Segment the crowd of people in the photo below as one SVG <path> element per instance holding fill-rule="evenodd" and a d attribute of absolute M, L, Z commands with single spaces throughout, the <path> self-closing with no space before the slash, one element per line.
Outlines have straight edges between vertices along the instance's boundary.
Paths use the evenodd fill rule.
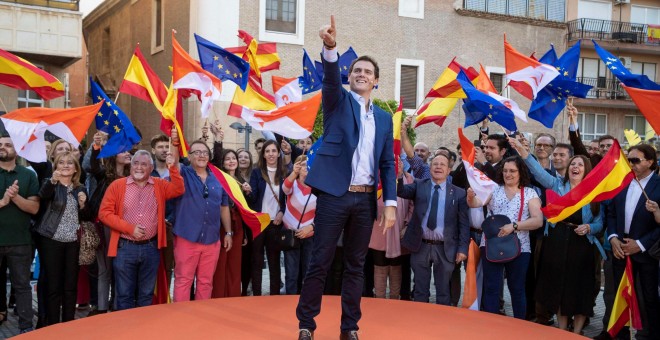
<path fill-rule="evenodd" d="M 479 127 L 482 137 L 474 141 L 475 166 L 498 185 L 483 202 L 469 185 L 459 146 L 453 151 L 443 146 L 433 151 L 420 140 L 414 146 L 408 134 L 413 117 L 406 117 L 401 125 L 402 156 L 394 169 L 391 118 L 367 97 L 378 82 L 378 65 L 371 57 L 359 57 L 349 69 L 351 93 L 342 88 L 337 63 L 334 17 L 331 25 L 322 28 L 324 73 L 324 140 L 308 173 L 307 157 L 315 139 L 289 140 L 280 136 L 255 141 L 256 157 L 247 149 L 232 150 L 223 147 L 224 133 L 217 122 L 204 127 L 201 135 L 214 134 L 212 144 L 204 138 L 190 143 L 187 158 L 179 158 L 180 141 L 176 130 L 151 138 L 151 150 L 130 150 L 102 160 L 98 156 L 107 136 L 98 131 L 87 151 L 57 139 L 49 146 L 47 162 L 36 163 L 19 160 L 10 136 L 0 135 L 0 281 L 11 280 L 11 292 L 0 291 L 0 320 L 7 320 L 8 304 L 14 305 L 21 333 L 74 319 L 76 306 L 89 302 L 95 315 L 153 304 L 160 270 L 173 291 L 173 302 L 264 294 L 262 282 L 265 261 L 269 271 L 268 294 L 301 294 L 296 314 L 300 322 L 299 339 L 312 339 L 323 294 L 342 294 L 341 339 L 357 339 L 361 296 L 431 302 L 433 278 L 436 304 L 458 306 L 461 295 L 461 269 L 468 259 L 470 239 L 480 246 L 483 283 L 480 310 L 504 315 L 503 288 L 506 279 L 514 317 L 553 326 L 555 314 L 559 328 L 580 334 L 592 315 L 602 285 L 605 310 L 600 339 L 610 339 L 607 328 L 617 288 L 629 256 L 637 283 L 643 326 L 637 333 L 637 339 L 660 339 L 659 262 L 647 252 L 660 241 L 660 182 L 657 151 L 649 144 L 638 144 L 625 150 L 636 179 L 609 201 L 587 204 L 557 224 L 546 221 L 541 210 L 546 204 L 545 188 L 563 195 L 580 184 L 614 144 L 615 138 L 606 134 L 585 146 L 580 138 L 576 109 L 568 103 L 570 143 L 559 143 L 553 135 L 540 134 L 530 141 L 521 134 L 490 134 L 487 120 Z M 257 235 L 242 219 L 237 206 L 210 167 L 217 166 L 237 182 L 251 210 L 271 216 L 268 226 Z M 487 251 L 506 238 L 516 240 L 520 251 L 509 258 L 499 258 Z M 34 326 L 30 276 L 37 275 L 38 321 Z M 30 273 L 36 251 L 39 273 Z M 382 182 L 382 199 L 376 200 L 378 181 Z M 87 301 L 81 301 L 80 290 L 89 290 Z M 284 257 L 284 279 L 282 283 L 280 259 Z M 344 119 L 356 107 L 355 119 Z"/>

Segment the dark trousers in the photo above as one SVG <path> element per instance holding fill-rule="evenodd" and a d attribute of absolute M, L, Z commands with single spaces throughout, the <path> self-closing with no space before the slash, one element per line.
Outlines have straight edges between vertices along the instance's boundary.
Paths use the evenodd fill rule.
<path fill-rule="evenodd" d="M 12 287 L 15 291 L 16 299 L 16 308 L 19 318 L 19 327 L 21 330 L 33 327 L 32 319 L 33 315 L 32 304 L 32 296 L 30 282 L 30 270 L 32 259 L 32 249 L 31 245 L 20 245 L 18 246 L 0 246 L 0 261 L 6 258 L 10 274 L 10 278 Z"/>
<path fill-rule="evenodd" d="M 660 299 L 658 296 L 658 262 L 643 263 L 632 260 L 633 274 L 637 296 L 643 323 L 643 329 L 638 331 L 636 337 L 638 339 L 660 339 L 660 328 L 657 321 L 660 320 Z M 613 257 L 614 280 L 617 284 L 617 289 L 625 270 L 626 261 L 614 258 Z M 628 330 L 625 328 L 619 336 L 627 334 Z"/>
<path fill-rule="evenodd" d="M 40 260 L 42 264 L 41 270 L 43 271 L 47 282 L 46 295 L 47 300 L 46 309 L 46 314 L 49 325 L 73 320 L 75 315 L 75 311 L 77 292 L 77 285 L 79 269 L 78 261 L 79 245 L 78 241 L 68 242 L 62 242 L 41 236 L 40 239 Z"/>
<path fill-rule="evenodd" d="M 506 278 L 511 297 L 512 307 L 515 318 L 521 319 L 525 319 L 526 309 L 525 284 L 527 274 L 527 270 L 531 255 L 527 252 L 522 252 L 517 258 L 510 262 L 504 263 L 497 263 L 491 262 L 486 259 L 485 248 L 481 247 L 481 258 L 483 270 L 483 283 L 484 283 L 482 300 L 484 311 L 497 314 L 500 308 L 500 304 L 499 300 L 503 285 L 503 273 L 506 269 Z"/>
<path fill-rule="evenodd" d="M 323 291 L 326 277 L 330 268 L 341 232 L 344 231 L 343 249 L 344 253 L 344 269 L 342 283 L 342 303 L 341 332 L 347 332 L 359 329 L 357 324 L 361 317 L 360 301 L 364 283 L 364 273 L 363 269 L 373 226 L 376 206 L 373 193 L 357 193 L 347 192 L 342 197 L 337 197 L 324 193 L 318 194 L 315 221 L 315 238 L 310 266 L 303 285 L 296 313 L 300 328 L 313 330 L 317 328 L 314 319 L 320 312 Z"/>
<path fill-rule="evenodd" d="M 284 226 L 277 226 L 271 223 L 258 236 L 254 238 L 252 252 L 252 290 L 254 296 L 262 296 L 262 274 L 264 258 L 264 247 L 267 259 L 270 279 L 270 295 L 280 295 L 280 289 L 281 272 L 280 265 L 280 250 L 277 243 L 278 229 Z"/>
<path fill-rule="evenodd" d="M 312 251 L 313 241 L 313 237 L 300 240 L 300 247 L 298 248 L 284 251 L 285 279 L 286 295 L 293 295 L 298 294 L 300 290 L 298 284 L 300 276 L 304 278 L 307 271 Z"/>
<path fill-rule="evenodd" d="M 401 300 L 405 300 L 410 301 L 411 299 L 411 282 L 412 272 L 410 262 L 411 254 L 407 254 L 405 255 L 401 255 L 402 278 L 401 287 Z"/>
<path fill-rule="evenodd" d="M 121 238 L 118 245 L 117 255 L 113 261 L 113 271 L 116 283 L 116 307 L 117 311 L 138 307 L 148 306 L 152 304 L 158 268 L 160 261 L 160 253 L 157 247 L 157 243 L 156 238 L 145 244 L 135 244 L 125 239 Z"/>
<path fill-rule="evenodd" d="M 241 270 L 241 286 L 242 284 L 241 296 L 247 296 L 247 292 L 252 276 L 252 252 L 253 244 L 252 229 L 244 227 L 245 239 L 247 240 L 247 244 L 241 248 L 242 253 Z"/>
<path fill-rule="evenodd" d="M 423 302 L 428 303 L 430 298 L 430 289 L 431 275 L 433 275 L 436 293 L 436 304 L 446 305 L 450 305 L 450 281 L 453 270 L 456 266 L 455 262 L 447 257 L 444 250 L 444 244 L 436 244 L 434 245 L 422 243 L 420 247 L 419 251 L 411 254 L 411 265 L 414 275 L 414 301 Z"/>

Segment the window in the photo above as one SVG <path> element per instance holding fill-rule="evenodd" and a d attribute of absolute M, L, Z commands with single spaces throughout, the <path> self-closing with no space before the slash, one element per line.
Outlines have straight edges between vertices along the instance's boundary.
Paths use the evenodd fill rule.
<path fill-rule="evenodd" d="M 597 98 L 600 94 L 599 89 L 607 89 L 608 87 L 606 75 L 608 70 L 604 63 L 600 59 L 582 58 L 578 64 L 577 81 L 581 82 L 584 84 L 594 86 L 587 94 L 587 98 Z"/>
<path fill-rule="evenodd" d="M 625 115 L 624 120 L 624 129 L 631 129 L 635 131 L 639 135 L 642 140 L 645 140 L 646 131 L 647 123 L 645 117 L 641 115 Z"/>
<path fill-rule="evenodd" d="M 304 34 L 305 0 L 260 0 L 260 5 L 259 40 L 264 41 L 293 44 L 304 45 Z"/>
<path fill-rule="evenodd" d="M 44 107 L 44 101 L 36 92 L 27 90 L 18 90 L 18 103 L 17 108 L 40 107 Z"/>
<path fill-rule="evenodd" d="M 579 0 L 578 5 L 578 18 L 584 18 L 597 19 L 609 21 L 612 20 L 612 1 L 590 0 Z"/>
<path fill-rule="evenodd" d="M 102 50 L 102 69 L 106 72 L 110 72 L 111 58 L 111 49 L 110 28 L 106 27 L 103 31 L 102 36 L 102 44 L 101 48 Z"/>
<path fill-rule="evenodd" d="M 403 109 L 416 110 L 419 104 L 422 102 L 424 94 L 424 60 L 401 59 L 397 58 L 396 60 L 395 83 L 395 100 L 399 101 L 403 99 Z"/>
<path fill-rule="evenodd" d="M 582 141 L 590 141 L 594 139 L 598 138 L 603 135 L 607 134 L 607 115 L 603 114 L 593 113 L 579 113 L 577 118 L 581 134 Z"/>
<path fill-rule="evenodd" d="M 153 54 L 164 50 L 164 33 L 163 0 L 153 0 L 152 5 L 152 15 L 151 52 Z"/>
<path fill-rule="evenodd" d="M 543 20 L 565 22 L 565 0 L 464 0 L 464 9 L 514 16 L 521 17 L 526 17 Z"/>
<path fill-rule="evenodd" d="M 424 18 L 424 4 L 425 0 L 399 0 L 399 10 L 398 12 L 399 16 L 406 17 L 422 19 Z"/>
<path fill-rule="evenodd" d="M 504 74 L 500 73 L 490 73 L 489 75 L 490 79 L 498 94 L 502 93 L 504 81 Z"/>
<path fill-rule="evenodd" d="M 505 69 L 501 67 L 486 66 L 485 69 L 492 83 L 498 94 L 504 97 L 509 97 L 509 92 L 508 87 L 506 87 L 507 81 L 505 75 Z"/>
<path fill-rule="evenodd" d="M 633 23 L 655 25 L 660 25 L 660 8 L 639 6 L 635 5 L 632 5 L 631 14 L 631 22 Z"/>
<path fill-rule="evenodd" d="M 656 64 L 654 63 L 632 62 L 631 72 L 637 74 L 642 74 L 648 76 L 649 79 L 655 82 L 656 76 Z"/>

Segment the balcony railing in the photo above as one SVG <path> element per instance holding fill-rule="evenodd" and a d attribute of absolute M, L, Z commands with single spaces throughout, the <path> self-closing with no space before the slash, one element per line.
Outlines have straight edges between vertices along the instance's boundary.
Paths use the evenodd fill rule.
<path fill-rule="evenodd" d="M 609 79 L 605 77 L 600 77 L 596 78 L 590 77 L 577 77 L 577 81 L 593 87 L 587 94 L 587 98 L 611 99 L 616 100 L 629 100 L 630 98 L 621 85 L 621 82 L 617 79 Z"/>
<path fill-rule="evenodd" d="M 650 38 L 648 32 L 649 27 L 645 24 L 640 24 L 627 22 L 582 18 L 574 20 L 568 22 L 568 32 L 567 37 L 568 41 L 572 41 L 580 39 L 613 40 L 630 43 L 637 44 L 660 45 L 660 40 L 656 39 Z"/>
<path fill-rule="evenodd" d="M 0 0 L 0 2 L 6 2 L 26 5 L 35 6 L 46 7 L 60 9 L 75 11 L 79 11 L 79 0 Z"/>

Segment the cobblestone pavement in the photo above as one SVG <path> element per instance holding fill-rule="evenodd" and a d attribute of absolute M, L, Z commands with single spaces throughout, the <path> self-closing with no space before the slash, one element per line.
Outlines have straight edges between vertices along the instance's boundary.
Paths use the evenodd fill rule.
<path fill-rule="evenodd" d="M 605 308 L 602 299 L 602 288 L 594 310 L 594 317 L 591 318 L 591 322 L 584 330 L 584 335 L 591 338 L 599 334 L 602 328 L 602 319 Z M 0 325 L 0 339 L 5 339 L 16 335 L 19 333 L 18 324 L 18 317 L 14 314 L 13 309 L 10 309 L 8 314 L 8 320 Z M 507 289 L 504 290 L 505 308 L 506 314 L 509 316 L 513 315 L 510 300 L 510 296 Z M 87 317 L 90 309 L 78 309 L 76 313 L 76 319 Z M 36 297 L 36 293 L 33 292 L 33 307 L 35 311 L 34 324 L 37 320 L 36 315 L 37 304 Z M 263 273 L 264 273 L 263 281 L 264 283 L 268 282 L 269 278 L 268 270 L 264 269 Z M 268 288 L 268 284 L 264 284 L 264 295 L 269 294 Z M 435 302 L 435 295 L 432 290 L 431 302 Z M 282 283 L 284 279 L 284 268 L 282 268 Z M 434 287 L 432 283 L 430 287 Z M 556 322 L 554 326 L 556 328 Z M 464 279 L 464 274 L 462 278 Z"/>

